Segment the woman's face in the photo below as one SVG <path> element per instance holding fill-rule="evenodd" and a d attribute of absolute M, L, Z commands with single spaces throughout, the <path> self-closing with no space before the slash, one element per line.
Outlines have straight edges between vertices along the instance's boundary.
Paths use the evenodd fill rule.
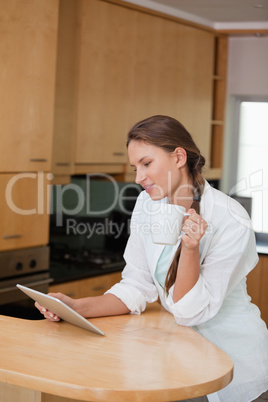
<path fill-rule="evenodd" d="M 179 186 L 183 184 L 180 168 L 184 166 L 186 162 L 186 153 L 184 149 L 178 148 L 172 153 L 167 152 L 161 148 L 147 143 L 143 141 L 133 140 L 129 143 L 128 152 L 130 164 L 136 172 L 136 183 L 140 184 L 150 196 L 154 200 L 158 200 L 168 196 L 170 202 L 174 201 L 174 194 L 178 192 Z M 184 157 L 184 161 L 182 161 L 182 156 Z"/>

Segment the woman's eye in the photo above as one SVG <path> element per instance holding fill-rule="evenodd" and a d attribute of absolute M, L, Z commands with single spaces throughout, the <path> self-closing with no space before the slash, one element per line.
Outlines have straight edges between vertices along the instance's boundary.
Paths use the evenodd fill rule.
<path fill-rule="evenodd" d="M 143 165 L 147 167 L 149 166 L 151 162 L 148 162 Z"/>

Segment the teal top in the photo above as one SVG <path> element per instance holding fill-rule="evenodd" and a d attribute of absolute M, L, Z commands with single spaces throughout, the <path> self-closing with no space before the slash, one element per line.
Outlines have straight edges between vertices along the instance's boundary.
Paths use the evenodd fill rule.
<path fill-rule="evenodd" d="M 175 246 L 170 245 L 166 245 L 163 250 L 158 260 L 155 272 L 155 277 L 158 282 L 164 290 L 165 281 L 166 277 L 170 264 L 170 260 L 172 251 L 174 247 Z"/>

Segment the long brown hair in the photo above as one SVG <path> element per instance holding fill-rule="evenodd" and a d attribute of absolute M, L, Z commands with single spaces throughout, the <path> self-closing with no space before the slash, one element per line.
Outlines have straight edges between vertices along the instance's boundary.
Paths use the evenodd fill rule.
<path fill-rule="evenodd" d="M 193 200 L 191 208 L 195 209 L 197 213 L 200 213 L 200 202 L 203 191 L 204 184 L 204 180 L 202 176 L 202 168 L 205 163 L 205 159 L 201 154 L 193 139 L 190 134 L 182 124 L 175 119 L 168 116 L 156 115 L 143 120 L 134 125 L 128 134 L 127 141 L 127 147 L 132 140 L 143 141 L 151 145 L 157 146 L 169 153 L 172 153 L 177 147 L 181 147 L 186 151 L 188 172 L 193 182 Z M 176 252 L 167 274 L 165 282 L 165 288 L 168 293 L 170 288 L 175 282 L 177 273 L 177 269 L 181 250 L 181 243 Z"/>

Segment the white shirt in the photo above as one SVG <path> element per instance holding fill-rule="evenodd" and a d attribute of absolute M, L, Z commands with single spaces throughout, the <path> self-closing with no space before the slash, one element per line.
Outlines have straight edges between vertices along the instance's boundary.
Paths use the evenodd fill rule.
<path fill-rule="evenodd" d="M 142 192 L 138 198 L 132 215 L 131 232 L 124 256 L 126 263 L 121 282 L 113 286 L 107 293 L 111 293 L 118 297 L 128 307 L 132 313 L 139 314 L 146 309 L 146 304 L 156 301 L 159 297 L 164 308 L 172 314 L 179 325 L 190 326 L 225 351 L 234 360 L 234 379 L 229 385 L 219 392 L 208 395 L 209 402 L 250 402 L 268 389 L 268 333 L 265 323 L 261 320 L 258 308 L 251 303 L 246 291 L 246 275 L 257 265 L 258 257 L 256 250 L 255 237 L 249 217 L 243 207 L 233 199 L 219 191 L 214 189 L 206 183 L 200 206 L 200 215 L 208 224 L 208 228 L 201 240 L 199 248 L 200 256 L 200 273 L 198 281 L 190 291 L 176 303 L 173 302 L 173 285 L 170 290 L 168 296 L 155 277 L 156 264 L 165 246 L 153 244 L 151 237 L 149 212 L 152 201 L 146 192 Z M 171 261 L 177 249 L 178 243 L 173 249 L 170 257 Z M 166 203 L 167 199 L 160 200 Z"/>

